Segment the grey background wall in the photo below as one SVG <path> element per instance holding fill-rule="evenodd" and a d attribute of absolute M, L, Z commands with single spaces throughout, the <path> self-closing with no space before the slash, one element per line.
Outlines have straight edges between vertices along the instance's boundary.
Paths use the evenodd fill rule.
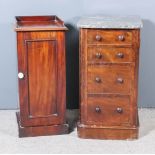
<path fill-rule="evenodd" d="M 139 107 L 155 107 L 155 60 L 154 62 L 155 56 L 155 0 L 89 0 L 22 0 L 0 0 L 0 109 L 13 109 L 17 108 L 18 96 L 17 80 L 16 45 L 16 37 L 14 31 L 14 17 L 18 15 L 46 15 L 55 14 L 62 18 L 65 22 L 69 29 L 66 35 L 67 43 L 66 41 L 67 47 L 67 89 L 67 108 L 77 108 L 79 99 L 78 98 L 78 32 L 75 25 L 78 20 L 80 16 L 87 15 L 105 14 L 112 15 L 139 15 L 142 17 L 144 25 L 141 35 L 141 47 L 139 79 Z"/>

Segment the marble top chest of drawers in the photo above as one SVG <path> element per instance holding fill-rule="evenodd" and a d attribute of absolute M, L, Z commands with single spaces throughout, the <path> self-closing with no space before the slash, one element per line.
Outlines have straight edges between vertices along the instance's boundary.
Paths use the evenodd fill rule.
<path fill-rule="evenodd" d="M 133 139 L 138 137 L 138 128 L 139 124 L 138 119 L 137 100 L 138 76 L 139 51 L 140 43 L 140 28 L 142 27 L 142 23 L 139 17 L 132 16 L 126 17 L 109 17 L 98 16 L 94 17 L 87 17 L 83 18 L 78 22 L 78 26 L 80 29 L 80 119 L 78 125 L 78 133 L 79 137 L 84 138 L 113 139 Z"/>

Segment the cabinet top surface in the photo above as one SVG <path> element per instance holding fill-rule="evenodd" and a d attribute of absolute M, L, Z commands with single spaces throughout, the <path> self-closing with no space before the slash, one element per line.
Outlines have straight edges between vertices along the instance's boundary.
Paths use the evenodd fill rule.
<path fill-rule="evenodd" d="M 83 28 L 99 28 L 103 29 L 101 28 L 110 29 L 137 29 L 142 28 L 143 24 L 142 23 L 142 19 L 141 21 L 140 17 L 136 16 L 95 16 L 91 17 L 82 17 L 79 21 L 77 25 L 78 27 Z"/>
<path fill-rule="evenodd" d="M 16 25 L 15 30 L 18 31 L 39 31 L 56 30 L 67 30 L 67 27 L 65 27 L 64 22 L 56 16 L 54 15 L 52 16 L 17 16 L 16 19 Z"/>

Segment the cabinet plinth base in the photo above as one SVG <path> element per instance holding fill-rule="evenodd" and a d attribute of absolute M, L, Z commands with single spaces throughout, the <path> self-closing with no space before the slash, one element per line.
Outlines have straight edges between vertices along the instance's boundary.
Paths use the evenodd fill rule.
<path fill-rule="evenodd" d="M 78 123 L 77 129 L 78 133 L 78 135 L 80 138 L 93 139 L 104 139 L 119 140 L 123 140 L 128 139 L 133 140 L 131 139 L 136 139 L 138 138 L 138 134 L 139 128 L 137 127 L 133 127 L 129 128 L 125 127 L 112 127 L 96 126 L 86 125 Z"/>
<path fill-rule="evenodd" d="M 68 124 L 53 125 L 45 126 L 40 126 L 26 127 L 22 127 L 20 123 L 20 116 L 19 112 L 16 113 L 18 126 L 19 133 L 19 137 L 29 137 L 42 136 L 55 135 L 66 134 L 70 131 L 68 130 L 69 128 Z"/>

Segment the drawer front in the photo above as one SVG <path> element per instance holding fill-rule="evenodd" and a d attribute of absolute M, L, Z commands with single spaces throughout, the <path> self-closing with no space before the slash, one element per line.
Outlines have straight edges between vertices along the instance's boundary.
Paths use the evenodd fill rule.
<path fill-rule="evenodd" d="M 101 47 L 97 47 L 91 46 L 92 47 L 88 47 L 88 55 L 87 53 L 88 59 L 87 57 L 88 61 L 88 62 L 97 63 L 103 62 L 108 63 L 119 63 L 134 62 L 135 60 L 135 53 L 133 49 L 131 48 L 113 48 L 109 47 L 111 48 L 105 47 L 106 48 Z"/>
<path fill-rule="evenodd" d="M 132 32 L 129 30 L 102 30 L 91 29 L 89 30 L 88 31 L 87 43 L 90 44 L 113 44 L 118 45 L 116 44 L 121 45 L 131 45 L 132 43 Z"/>
<path fill-rule="evenodd" d="M 111 125 L 115 126 L 128 125 L 126 126 L 130 125 L 130 117 L 131 113 L 130 111 L 130 107 L 129 102 L 130 104 L 129 97 L 124 96 L 126 97 L 90 97 L 88 98 L 87 109 L 87 120 L 88 124 L 99 124 L 108 126 Z"/>
<path fill-rule="evenodd" d="M 88 66 L 88 70 L 87 75 L 88 76 L 87 85 L 88 93 L 115 93 L 130 94 L 131 87 L 132 85 L 133 69 L 131 66 L 131 65 L 110 65 L 97 65 L 95 66 Z"/>

